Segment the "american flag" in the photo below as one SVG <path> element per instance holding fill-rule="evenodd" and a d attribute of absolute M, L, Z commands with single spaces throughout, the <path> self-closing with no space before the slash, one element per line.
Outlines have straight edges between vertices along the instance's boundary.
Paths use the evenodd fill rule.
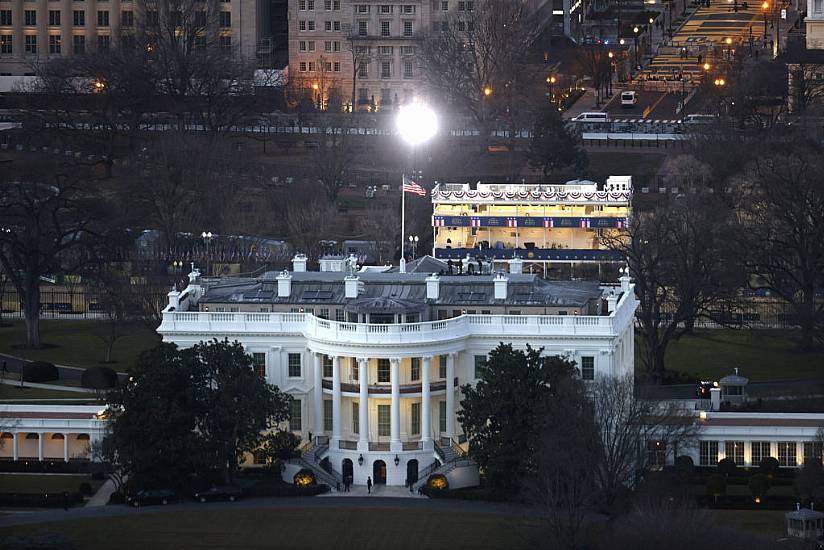
<path fill-rule="evenodd" d="M 580 227 L 583 228 L 589 228 L 590 226 L 590 219 L 588 218 L 581 218 L 580 221 Z"/>
<path fill-rule="evenodd" d="M 544 217 L 543 222 L 543 227 L 548 228 L 552 228 L 554 227 L 554 223 L 553 218 Z"/>
<path fill-rule="evenodd" d="M 402 192 L 407 193 L 412 193 L 416 194 L 420 196 L 426 196 L 427 193 L 425 189 L 418 184 L 404 175 L 403 180 Z"/>
<path fill-rule="evenodd" d="M 518 227 L 518 223 L 517 218 L 513 217 L 511 217 L 507 219 L 507 226 L 510 227 Z"/>
<path fill-rule="evenodd" d="M 476 217 L 471 217 L 470 222 L 471 227 L 479 227 L 481 226 L 481 222 L 480 218 Z"/>
<path fill-rule="evenodd" d="M 445 221 L 443 217 L 439 216 L 433 216 L 432 222 L 432 226 L 435 227 L 441 227 L 445 226 Z"/>

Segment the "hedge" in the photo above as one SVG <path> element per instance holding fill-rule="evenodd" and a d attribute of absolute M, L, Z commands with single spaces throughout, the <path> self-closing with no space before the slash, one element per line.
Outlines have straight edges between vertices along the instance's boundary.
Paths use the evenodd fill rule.
<path fill-rule="evenodd" d="M 81 380 L 82 387 L 101 390 L 114 388 L 118 382 L 118 375 L 114 370 L 108 367 L 97 366 L 88 368 L 82 373 Z"/>
<path fill-rule="evenodd" d="M 483 487 L 475 487 L 456 489 L 434 489 L 424 486 L 420 492 L 433 499 L 450 499 L 480 501 L 504 501 L 508 500 L 507 496 L 502 494 L 491 491 Z"/>
<path fill-rule="evenodd" d="M 23 381 L 38 383 L 53 381 L 59 379 L 59 371 L 55 365 L 51 363 L 43 361 L 26 362 L 23 367 Z"/>
<path fill-rule="evenodd" d="M 64 492 L 57 492 L 55 493 L 0 493 L 0 506 L 21 507 L 62 507 L 66 504 Z M 75 503 L 83 502 L 83 496 L 78 492 L 68 493 L 68 504 L 71 505 Z"/>
<path fill-rule="evenodd" d="M 318 484 L 304 487 L 300 487 L 290 484 L 276 484 L 260 483 L 248 488 L 244 493 L 251 497 L 290 497 L 313 496 L 326 493 L 330 491 L 330 487 L 325 484 Z"/>
<path fill-rule="evenodd" d="M 20 460 L 16 461 L 8 460 L 0 460 L 0 472 L 29 473 L 77 473 L 104 472 L 110 470 L 110 466 L 105 463 L 82 460 L 64 462 L 63 460 L 47 461 L 38 461 L 36 458 L 31 460 Z"/>

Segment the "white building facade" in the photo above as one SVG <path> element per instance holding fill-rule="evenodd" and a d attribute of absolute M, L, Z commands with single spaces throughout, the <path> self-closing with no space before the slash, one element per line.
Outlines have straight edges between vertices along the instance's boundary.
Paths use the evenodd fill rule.
<path fill-rule="evenodd" d="M 182 295 L 173 292 L 158 331 L 165 341 L 187 347 L 212 338 L 239 340 L 253 357 L 259 374 L 294 397 L 290 429 L 306 440 L 311 434 L 320 455 L 337 472 L 363 485 L 370 476 L 374 482 L 399 486 L 422 477 L 443 454 L 438 451 L 465 441 L 457 420 L 461 385 L 476 382 L 487 354 L 502 341 L 522 350 L 528 345 L 575 360 L 585 380 L 632 373 L 634 352 L 632 320 L 637 303 L 628 276 L 607 292 L 592 283 L 550 283 L 533 275 L 507 274 L 469 276 L 443 276 L 414 273 L 381 273 L 305 272 L 298 261 L 296 273 L 269 274 L 258 280 L 226 280 L 205 286 L 196 279 Z"/>
<path fill-rule="evenodd" d="M 106 420 L 102 418 L 103 406 L 73 405 L 32 405 L 0 405 L 0 460 L 29 461 L 86 461 L 92 459 L 92 451 L 106 435 Z"/>

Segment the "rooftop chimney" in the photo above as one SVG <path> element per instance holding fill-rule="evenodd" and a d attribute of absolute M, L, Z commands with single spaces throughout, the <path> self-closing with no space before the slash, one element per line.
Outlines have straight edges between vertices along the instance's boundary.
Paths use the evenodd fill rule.
<path fill-rule="evenodd" d="M 521 274 L 522 272 L 523 260 L 517 257 L 513 257 L 513 258 L 509 260 L 509 270 L 510 274 Z"/>
<path fill-rule="evenodd" d="M 711 409 L 713 411 L 719 411 L 721 404 L 721 387 L 714 387 L 710 389 Z"/>
<path fill-rule="evenodd" d="M 285 270 L 277 276 L 278 292 L 278 298 L 286 298 L 290 297 L 291 293 L 291 275 Z"/>
<path fill-rule="evenodd" d="M 426 296 L 427 300 L 439 300 L 439 277 L 434 273 L 426 278 Z"/>
<path fill-rule="evenodd" d="M 344 278 L 345 288 L 345 298 L 350 299 L 358 298 L 359 277 L 355 275 L 349 275 Z"/>
<path fill-rule="evenodd" d="M 180 292 L 174 289 L 173 289 L 167 294 L 168 298 L 168 311 L 176 311 L 179 307 L 179 302 Z"/>
<path fill-rule="evenodd" d="M 628 266 L 623 269 L 623 274 L 619 279 L 621 286 L 622 292 L 629 292 L 631 280 L 630 275 L 629 268 Z"/>
<path fill-rule="evenodd" d="M 607 297 L 608 313 L 613 313 L 617 308 L 617 304 L 619 297 L 613 290 Z"/>
<path fill-rule="evenodd" d="M 507 297 L 507 293 L 508 279 L 503 273 L 497 273 L 493 279 L 494 287 L 494 300 L 505 300 Z"/>
<path fill-rule="evenodd" d="M 307 258 L 305 254 L 299 253 L 294 256 L 292 261 L 293 265 L 293 271 L 296 273 L 302 272 L 306 272 L 307 268 Z"/>

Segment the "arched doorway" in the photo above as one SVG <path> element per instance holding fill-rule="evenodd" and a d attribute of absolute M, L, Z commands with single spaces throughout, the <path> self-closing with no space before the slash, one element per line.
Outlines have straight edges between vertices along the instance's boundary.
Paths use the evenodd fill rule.
<path fill-rule="evenodd" d="M 406 478 L 408 483 L 412 484 L 418 481 L 419 464 L 417 459 L 412 459 L 407 462 L 407 471 Z"/>
<path fill-rule="evenodd" d="M 342 462 L 341 472 L 343 477 L 344 481 L 353 477 L 353 463 L 351 459 L 345 458 Z"/>
<path fill-rule="evenodd" d="M 382 460 L 376 460 L 373 464 L 373 473 L 372 477 L 374 485 L 381 484 L 386 484 L 386 463 Z"/>

